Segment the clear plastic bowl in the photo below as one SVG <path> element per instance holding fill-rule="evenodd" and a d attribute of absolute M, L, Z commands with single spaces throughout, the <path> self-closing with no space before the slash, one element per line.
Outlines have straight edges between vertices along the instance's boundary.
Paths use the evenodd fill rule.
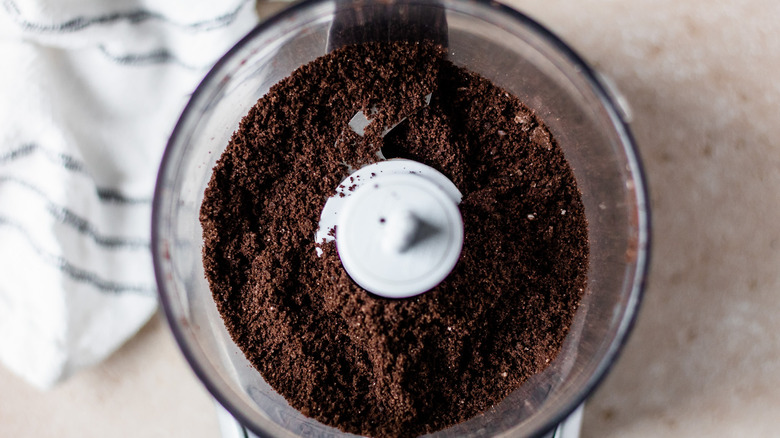
<path fill-rule="evenodd" d="M 464 0 L 421 1 L 417 0 L 388 1 L 372 0 L 359 2 L 316 0 L 299 3 L 261 24 L 218 62 L 193 95 L 171 137 L 161 165 L 153 207 L 152 247 L 161 303 L 177 342 L 197 375 L 215 397 L 236 418 L 258 436 L 342 436 L 342 432 L 309 419 L 290 407 L 261 377 L 230 338 L 215 307 L 203 270 L 201 255 L 203 243 L 198 215 L 204 191 L 213 167 L 242 118 L 267 90 L 298 67 L 328 52 L 328 34 L 336 14 L 340 23 L 360 29 L 368 19 L 407 20 L 423 31 L 446 31 L 450 59 L 456 64 L 474 71 L 515 94 L 538 114 L 553 133 L 571 165 L 580 188 L 589 225 L 590 253 L 588 289 L 558 359 L 490 410 L 466 422 L 434 434 L 441 437 L 468 436 L 538 436 L 553 428 L 591 393 L 614 362 L 635 318 L 648 262 L 649 228 L 648 202 L 639 159 L 622 110 L 600 78 L 568 46 L 530 18 L 502 5 Z M 353 31 L 352 40 L 381 39 L 391 34 Z M 431 15 L 446 16 L 447 28 L 432 29 Z"/>

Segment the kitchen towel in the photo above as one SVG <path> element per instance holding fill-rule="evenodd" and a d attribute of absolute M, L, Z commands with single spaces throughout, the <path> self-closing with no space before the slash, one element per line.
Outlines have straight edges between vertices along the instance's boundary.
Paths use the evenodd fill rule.
<path fill-rule="evenodd" d="M 154 314 L 157 303 L 150 249 L 151 201 L 157 169 L 166 141 L 191 92 L 213 63 L 256 24 L 255 3 L 247 0 L 0 0 L 0 362 L 39 388 L 48 388 L 76 371 L 101 361 L 131 336 Z"/>

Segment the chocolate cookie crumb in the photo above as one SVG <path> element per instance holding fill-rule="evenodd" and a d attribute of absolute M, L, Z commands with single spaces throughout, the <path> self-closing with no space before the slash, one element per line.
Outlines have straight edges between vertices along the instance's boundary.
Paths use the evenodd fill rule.
<path fill-rule="evenodd" d="M 341 48 L 302 67 L 276 85 L 248 112 L 215 167 L 200 212 L 204 241 L 203 261 L 215 302 L 234 341 L 270 385 L 305 415 L 352 433 L 380 437 L 411 437 L 433 432 L 472 418 L 495 404 L 549 364 L 558 353 L 585 288 L 588 263 L 587 225 L 581 199 L 571 170 L 549 129 L 519 100 L 487 80 L 450 63 L 443 48 L 432 44 L 374 43 Z M 386 158 L 403 157 L 432 166 L 450 178 L 464 195 L 459 207 L 465 224 L 463 252 L 453 272 L 437 288 L 413 298 L 393 300 L 376 297 L 357 286 L 343 270 L 334 243 L 314 242 L 321 209 L 351 169 L 376 162 L 379 149 Z M 376 108 L 362 137 L 350 130 L 347 124 L 359 110 L 367 113 Z M 402 121 L 383 138 L 382 129 Z"/>

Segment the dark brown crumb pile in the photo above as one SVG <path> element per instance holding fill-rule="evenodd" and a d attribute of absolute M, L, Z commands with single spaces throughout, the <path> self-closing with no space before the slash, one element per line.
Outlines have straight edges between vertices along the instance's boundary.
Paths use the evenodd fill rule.
<path fill-rule="evenodd" d="M 231 335 L 268 383 L 304 414 L 346 431 L 373 436 L 417 436 L 464 421 L 493 406 L 556 357 L 584 290 L 588 260 L 587 225 L 575 179 L 557 144 L 540 120 L 516 98 L 481 77 L 450 64 L 442 48 L 428 44 L 390 43 L 345 47 L 313 61 L 273 87 L 244 118 L 214 170 L 200 211 L 205 243 L 203 258 L 215 301 Z M 435 289 L 412 299 L 392 300 L 375 297 L 353 283 L 342 267 L 333 243 L 325 244 L 322 258 L 316 255 L 314 238 L 322 207 L 348 173 L 345 163 L 355 168 L 375 161 L 378 147 L 389 157 L 404 157 L 432 166 L 448 176 L 464 194 L 460 208 L 466 228 L 463 250 L 454 272 Z M 362 139 L 346 126 L 358 110 L 369 111 L 373 107 L 380 109 Z M 382 139 L 380 132 L 408 115 L 407 119 Z M 431 92 L 433 101 L 426 107 L 424 99 Z"/>

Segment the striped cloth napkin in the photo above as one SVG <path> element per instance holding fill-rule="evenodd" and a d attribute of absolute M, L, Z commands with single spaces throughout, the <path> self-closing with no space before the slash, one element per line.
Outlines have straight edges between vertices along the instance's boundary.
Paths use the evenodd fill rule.
<path fill-rule="evenodd" d="M 0 1 L 0 233 L 0 362 L 39 388 L 48 388 L 81 368 L 95 364 L 113 352 L 151 317 L 157 306 L 149 240 L 151 199 L 157 168 L 168 137 L 191 92 L 212 64 L 257 22 L 253 0 L 152 0 L 4 0 Z"/>

